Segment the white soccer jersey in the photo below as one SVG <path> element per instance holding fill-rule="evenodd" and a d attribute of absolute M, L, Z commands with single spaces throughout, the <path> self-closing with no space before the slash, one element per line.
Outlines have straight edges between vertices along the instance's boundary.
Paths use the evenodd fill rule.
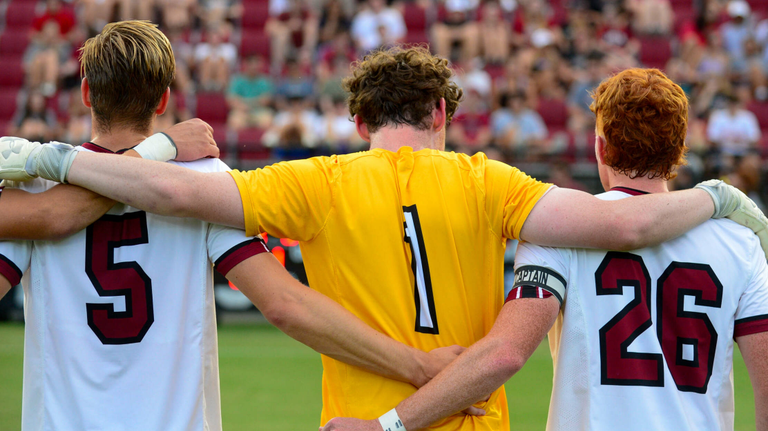
<path fill-rule="evenodd" d="M 729 220 L 710 220 L 680 237 L 658 246 L 629 252 L 550 248 L 523 244 L 516 254 L 515 268 L 538 266 L 559 273 L 568 284 L 560 315 L 548 336 L 554 363 L 554 382 L 547 427 L 551 431 L 628 431 L 673 430 L 678 431 L 733 430 L 734 410 L 732 363 L 734 337 L 768 331 L 768 265 L 757 238 L 752 231 Z M 599 195 L 602 200 L 624 199 L 637 192 L 623 188 Z"/>
<path fill-rule="evenodd" d="M 52 430 L 63 431 L 106 430 L 114 431 L 221 430 L 221 422 L 212 262 L 223 275 L 246 258 L 268 250 L 260 238 L 250 239 L 241 231 L 187 218 L 181 219 L 150 214 L 118 203 L 104 216 L 86 229 L 62 241 L 0 242 L 0 272 L 14 284 L 29 269 L 24 279 L 26 328 L 25 333 L 22 427 L 24 431 Z M 178 164 L 204 173 L 229 169 L 218 158 Z M 24 185 L 27 190 L 38 193 L 56 184 L 38 179 Z M 94 144 L 84 144 L 88 150 L 100 150 Z"/>

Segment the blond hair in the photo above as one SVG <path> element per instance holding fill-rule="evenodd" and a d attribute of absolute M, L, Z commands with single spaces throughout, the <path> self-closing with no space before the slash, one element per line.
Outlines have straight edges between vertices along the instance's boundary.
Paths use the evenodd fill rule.
<path fill-rule="evenodd" d="M 96 120 L 95 128 L 107 131 L 114 126 L 128 127 L 139 132 L 144 132 L 151 127 L 152 117 L 158 106 L 164 93 L 174 79 L 175 71 L 175 61 L 170 42 L 155 24 L 145 21 L 124 21 L 107 24 L 100 34 L 87 40 L 80 50 L 81 74 L 87 79 L 90 89 L 90 101 Z"/>

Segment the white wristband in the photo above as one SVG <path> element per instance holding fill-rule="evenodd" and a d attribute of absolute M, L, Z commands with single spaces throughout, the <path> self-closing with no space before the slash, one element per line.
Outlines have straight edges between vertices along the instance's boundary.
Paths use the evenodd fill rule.
<path fill-rule="evenodd" d="M 149 137 L 133 148 L 143 159 L 159 161 L 167 161 L 175 159 L 177 156 L 177 147 L 171 138 L 167 134 L 160 132 Z"/>
<path fill-rule="evenodd" d="M 398 415 L 395 408 L 394 408 L 377 419 L 381 425 L 384 431 L 407 431 L 403 424 Z"/>

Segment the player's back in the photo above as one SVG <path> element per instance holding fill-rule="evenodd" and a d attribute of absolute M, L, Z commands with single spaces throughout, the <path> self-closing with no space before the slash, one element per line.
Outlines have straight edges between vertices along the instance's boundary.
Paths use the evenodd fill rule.
<path fill-rule="evenodd" d="M 288 236 L 298 234 L 311 286 L 339 302 L 374 328 L 397 340 L 426 351 L 455 344 L 469 346 L 488 333 L 503 303 L 503 259 L 506 237 L 516 236 L 533 204 L 550 187 L 533 180 L 509 166 L 487 160 L 483 155 L 472 157 L 430 150 L 414 152 L 408 147 L 396 153 L 379 150 L 329 158 L 320 158 L 274 167 L 275 170 L 293 168 L 293 174 L 303 178 L 301 193 L 287 193 L 275 207 L 288 206 L 288 202 L 308 199 L 311 209 L 298 211 L 295 216 L 278 218 L 296 221 L 300 226 L 276 226 L 268 221 L 266 203 L 255 203 L 259 225 L 269 233 Z M 412 385 L 387 379 L 323 356 L 323 423 L 336 415 L 374 419 L 416 391 Z M 494 393 L 486 407 L 487 415 L 477 419 L 458 414 L 437 425 L 438 429 L 508 429 L 506 398 L 501 390 Z M 269 195 L 269 181 L 262 177 L 256 180 L 263 195 Z M 251 175 L 271 175 L 269 169 Z M 307 186 L 313 176 L 317 177 L 316 185 Z"/>
<path fill-rule="evenodd" d="M 687 431 L 708 430 L 732 430 L 734 409 L 732 371 L 733 337 L 765 330 L 768 319 L 768 271 L 758 240 L 752 232 L 728 220 L 710 220 L 680 237 L 657 246 L 627 253 L 579 249 L 553 249 L 526 245 L 521 247 L 516 265 L 543 262 L 564 276 L 568 283 L 563 310 L 549 336 L 555 367 L 554 385 L 547 430 L 635 430 L 662 429 Z M 599 196 L 604 199 L 626 198 L 627 192 L 612 191 Z"/>
<path fill-rule="evenodd" d="M 0 252 L 23 272 L 28 267 L 30 272 L 25 279 L 25 306 L 26 328 L 22 430 L 75 430 L 98 429 L 121 430 L 221 430 L 216 331 L 211 262 L 220 259 L 217 269 L 234 266 L 228 250 L 253 244 L 242 232 L 194 220 L 157 216 L 118 203 L 104 216 L 83 231 L 63 240 L 0 244 Z M 219 171 L 227 169 L 218 159 L 181 164 L 199 171 Z M 54 185 L 44 179 L 26 185 L 33 193 Z"/>

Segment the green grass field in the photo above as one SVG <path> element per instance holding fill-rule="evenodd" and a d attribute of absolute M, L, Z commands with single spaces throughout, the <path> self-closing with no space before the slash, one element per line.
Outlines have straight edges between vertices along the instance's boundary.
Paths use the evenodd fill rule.
<path fill-rule="evenodd" d="M 219 348 L 224 430 L 228 431 L 249 430 L 292 431 L 317 429 L 321 405 L 320 392 L 321 367 L 319 355 L 268 325 L 250 326 L 226 325 L 219 328 Z M 544 430 L 552 379 L 551 362 L 547 346 L 543 344 L 530 359 L 524 369 L 507 383 L 511 420 L 512 430 Z M 18 430 L 20 426 L 22 379 L 23 326 L 19 324 L 0 324 L 0 431 Z M 747 373 L 740 356 L 735 354 L 736 404 L 736 431 L 754 430 L 754 406 L 752 392 Z"/>

